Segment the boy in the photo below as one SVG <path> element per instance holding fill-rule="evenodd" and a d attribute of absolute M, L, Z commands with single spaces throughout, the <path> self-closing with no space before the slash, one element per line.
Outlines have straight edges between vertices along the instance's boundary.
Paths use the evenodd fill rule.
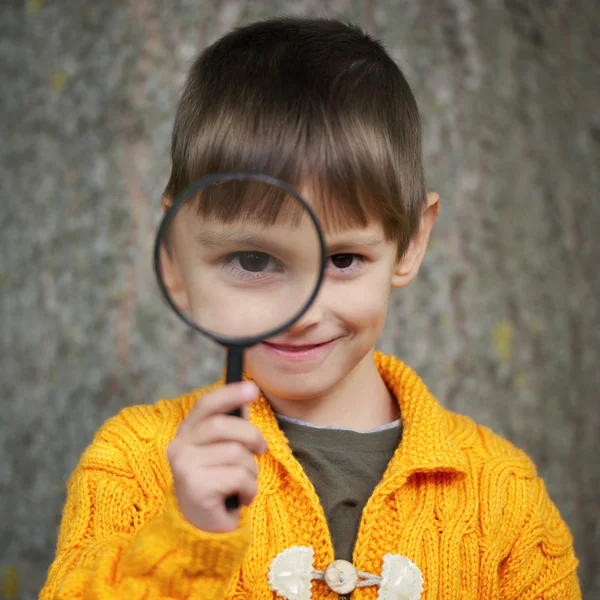
<path fill-rule="evenodd" d="M 418 111 L 407 81 L 381 46 L 358 29 L 330 20 L 277 19 L 237 29 L 208 48 L 191 67 L 174 125 L 171 176 L 165 195 L 165 207 L 187 186 L 208 173 L 231 170 L 254 170 L 278 176 L 301 189 L 323 222 L 330 254 L 325 281 L 315 304 L 289 331 L 246 352 L 249 381 L 227 386 L 222 384 L 152 406 L 129 407 L 102 426 L 71 478 L 55 559 L 41 598 L 85 598 L 241 600 L 336 598 L 399 600 L 550 599 L 580 599 L 572 539 L 528 457 L 489 430 L 442 408 L 415 374 L 398 360 L 373 352 L 384 323 L 390 289 L 407 285 L 417 275 L 439 207 L 439 196 L 425 192 Z M 224 498 L 238 493 L 243 508 L 227 512 Z M 246 420 L 227 415 L 235 407 L 243 407 Z"/>

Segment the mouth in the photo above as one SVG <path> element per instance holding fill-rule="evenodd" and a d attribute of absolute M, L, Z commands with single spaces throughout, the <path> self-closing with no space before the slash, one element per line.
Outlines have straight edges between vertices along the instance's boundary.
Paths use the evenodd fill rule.
<path fill-rule="evenodd" d="M 337 339 L 336 338 L 322 342 L 307 344 L 291 344 L 267 342 L 261 342 L 263 347 L 272 353 L 284 358 L 299 360 L 318 357 L 330 349 Z"/>

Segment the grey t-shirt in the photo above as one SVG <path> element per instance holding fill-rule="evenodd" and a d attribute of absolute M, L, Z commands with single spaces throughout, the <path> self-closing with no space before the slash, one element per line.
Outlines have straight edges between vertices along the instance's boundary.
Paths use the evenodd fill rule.
<path fill-rule="evenodd" d="M 400 420 L 371 431 L 359 432 L 344 428 L 330 427 L 316 427 L 308 423 L 277 415 L 279 425 L 289 441 L 292 451 L 313 484 L 325 512 L 332 539 L 336 559 L 351 561 L 363 509 L 383 474 L 401 440 L 402 425 Z"/>

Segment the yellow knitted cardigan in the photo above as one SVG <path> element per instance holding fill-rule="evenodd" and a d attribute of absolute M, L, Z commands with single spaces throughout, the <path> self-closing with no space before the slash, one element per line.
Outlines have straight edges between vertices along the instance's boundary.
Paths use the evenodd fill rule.
<path fill-rule="evenodd" d="M 267 578 L 270 562 L 279 552 L 294 545 L 314 548 L 314 569 L 323 570 L 335 559 L 325 515 L 314 488 L 292 453 L 267 401 L 262 397 L 251 406 L 251 421 L 263 431 L 269 449 L 260 459 L 259 493 L 251 505 L 243 509 L 239 528 L 235 532 L 215 534 L 195 529 L 178 510 L 165 448 L 197 399 L 211 387 L 173 400 L 127 408 L 103 425 L 83 455 L 68 485 L 68 496 L 60 529 L 56 558 L 50 569 L 40 599 L 129 599 L 274 600 Z M 402 441 L 364 510 L 352 561 L 357 570 L 381 575 L 382 557 L 388 552 L 409 557 L 421 569 L 424 581 L 422 600 L 581 599 L 571 536 L 528 457 L 491 431 L 440 407 L 416 374 L 398 360 L 376 353 L 375 359 L 383 379 L 399 401 L 404 428 Z M 312 599 L 337 599 L 323 581 L 312 581 Z M 376 600 L 378 587 L 356 588 L 352 600 Z"/>

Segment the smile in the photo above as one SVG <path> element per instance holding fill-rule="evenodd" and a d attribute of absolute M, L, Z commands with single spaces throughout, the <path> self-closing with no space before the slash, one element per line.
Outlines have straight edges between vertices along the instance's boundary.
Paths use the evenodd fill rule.
<path fill-rule="evenodd" d="M 273 354 L 290 360 L 302 360 L 319 357 L 329 350 L 337 338 L 322 343 L 298 345 L 294 344 L 278 344 L 270 342 L 264 342 L 260 345 Z"/>

